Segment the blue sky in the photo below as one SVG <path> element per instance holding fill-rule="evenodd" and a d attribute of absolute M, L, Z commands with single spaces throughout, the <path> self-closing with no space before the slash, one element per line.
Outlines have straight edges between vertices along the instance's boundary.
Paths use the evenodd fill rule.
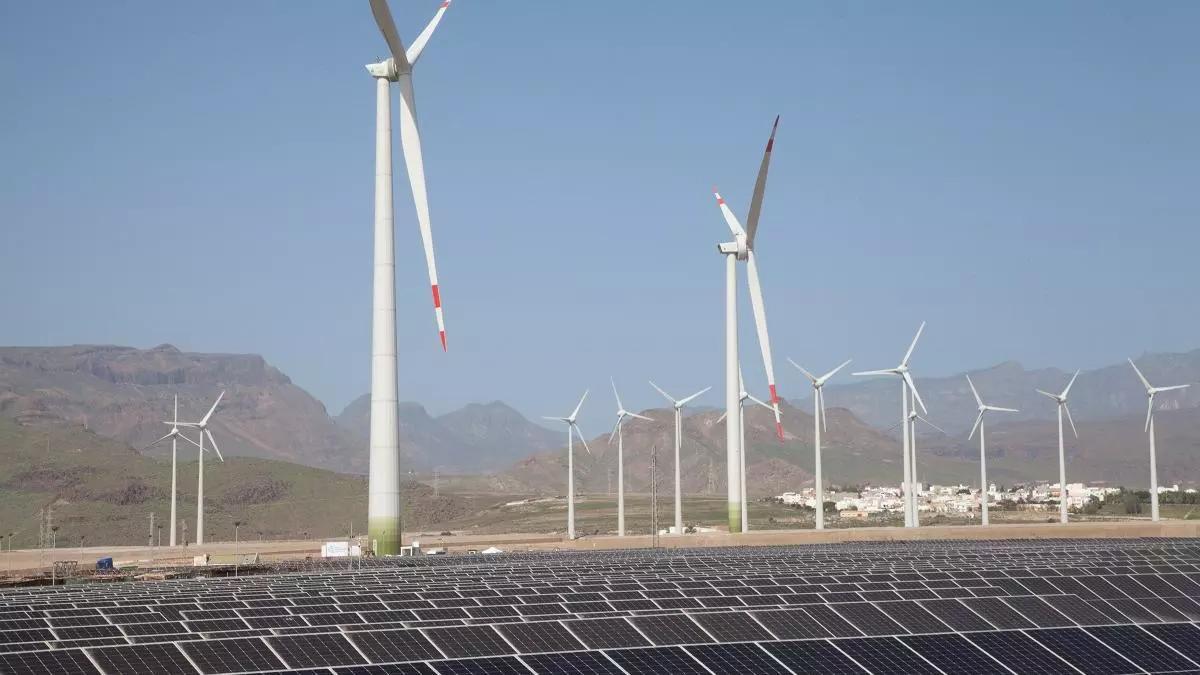
<path fill-rule="evenodd" d="M 804 392 L 785 355 L 821 370 L 851 356 L 864 369 L 894 365 L 921 319 L 930 325 L 913 361 L 918 374 L 941 375 L 1015 358 L 1028 366 L 1095 367 L 1143 352 L 1200 348 L 1196 266 L 1199 163 L 1200 3 L 714 2 L 503 3 L 457 0 L 418 65 L 416 87 L 451 352 L 439 350 L 412 206 L 397 146 L 396 191 L 401 396 L 442 412 L 471 401 L 504 399 L 531 416 L 567 413 L 585 386 L 594 392 L 586 423 L 597 433 L 613 408 L 606 379 L 616 376 L 630 408 L 659 404 L 646 379 L 678 392 L 722 383 L 723 271 L 715 245 L 729 236 L 708 191 L 715 183 L 742 215 L 773 115 L 783 115 L 757 244 L 782 395 Z M 167 341 L 190 351 L 259 352 L 336 411 L 369 386 L 374 85 L 362 66 L 386 53 L 365 2 L 141 2 L 0 4 L 0 224 L 0 344 L 116 343 L 147 347 Z M 393 1 L 401 34 L 411 42 L 439 3 Z M 743 362 L 751 384 L 763 379 L 743 287 Z"/>

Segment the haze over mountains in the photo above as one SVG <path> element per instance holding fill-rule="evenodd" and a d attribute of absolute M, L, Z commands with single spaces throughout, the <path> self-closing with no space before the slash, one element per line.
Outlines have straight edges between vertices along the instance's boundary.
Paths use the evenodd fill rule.
<path fill-rule="evenodd" d="M 213 425 L 222 453 L 294 462 L 349 473 L 365 473 L 368 461 L 369 397 L 362 396 L 333 418 L 322 404 L 259 356 L 185 353 L 167 344 L 151 349 L 108 346 L 0 347 L 0 416 L 27 426 L 73 421 L 102 436 L 139 449 L 165 433 L 174 394 L 179 394 L 181 419 L 201 416 L 222 389 L 228 391 Z M 407 470 L 491 475 L 486 484 L 496 489 L 554 493 L 564 489 L 565 457 L 563 433 L 532 423 L 503 402 L 495 401 L 432 417 L 417 403 L 400 404 L 403 467 Z M 1070 479 L 1145 484 L 1144 393 L 1127 363 L 1082 373 L 1070 397 L 1082 438 L 1068 442 Z M 1056 479 L 1054 405 L 1033 389 L 1061 390 L 1071 374 L 1053 369 L 1027 371 L 1012 362 L 971 373 L 988 402 L 1020 408 L 1023 412 L 989 426 L 989 465 L 998 482 Z M 828 385 L 829 431 L 825 436 L 828 477 L 833 482 L 896 482 L 899 450 L 896 434 L 883 432 L 899 418 L 899 384 L 888 379 L 844 383 Z M 934 481 L 969 480 L 977 476 L 977 445 L 964 439 L 976 408 L 963 376 L 917 379 L 932 420 L 952 434 L 921 433 L 918 474 Z M 786 444 L 775 442 L 769 413 L 757 408 L 747 410 L 750 483 L 755 494 L 798 488 L 811 481 L 811 398 L 794 406 L 784 403 Z M 1160 481 L 1195 481 L 1200 475 L 1200 390 L 1162 396 L 1159 419 Z M 724 491 L 724 432 L 716 410 L 706 409 L 685 418 L 684 490 Z M 626 427 L 627 481 L 633 491 L 648 488 L 650 448 L 658 446 L 660 467 L 670 467 L 672 442 L 669 410 L 644 411 L 655 423 L 635 421 Z M 1155 384 L 1179 384 L 1200 380 L 1200 350 L 1182 354 L 1147 355 L 1138 362 Z M 604 434 L 589 440 L 594 457 L 576 447 L 581 489 L 606 492 L 615 453 Z"/>

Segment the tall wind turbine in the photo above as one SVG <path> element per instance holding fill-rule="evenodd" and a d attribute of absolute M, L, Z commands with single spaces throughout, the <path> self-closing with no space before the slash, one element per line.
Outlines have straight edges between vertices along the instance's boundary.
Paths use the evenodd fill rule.
<path fill-rule="evenodd" d="M 174 412 L 172 422 L 162 422 L 171 426 L 169 432 L 146 447 L 145 450 L 152 448 L 166 440 L 170 439 L 172 443 L 171 450 L 172 456 L 170 527 L 170 547 L 176 546 L 176 519 L 177 489 L 177 439 L 182 438 L 203 451 L 203 447 L 184 435 L 179 428 L 180 424 L 178 417 L 178 397 L 177 394 L 174 398 Z"/>
<path fill-rule="evenodd" d="M 544 417 L 544 419 L 560 421 L 567 424 L 568 444 L 568 538 L 573 541 L 576 537 L 575 530 L 575 491 L 573 453 L 573 434 L 579 437 L 589 455 L 591 454 L 585 439 L 577 424 L 577 416 L 588 394 L 586 389 L 574 411 L 568 417 Z"/>
<path fill-rule="evenodd" d="M 988 486 L 986 472 L 986 452 L 984 416 L 986 412 L 1019 412 L 1015 409 L 992 406 L 984 404 L 971 379 L 967 375 L 966 377 L 978 406 L 978 414 L 968 439 L 972 438 L 978 429 L 980 436 L 980 452 L 981 486 L 980 496 L 981 508 L 981 524 L 985 526 L 989 525 L 988 496 Z"/>
<path fill-rule="evenodd" d="M 1065 470 L 1065 462 L 1063 416 L 1065 411 L 1074 435 L 1078 440 L 1078 434 L 1067 403 L 1067 397 L 1070 390 L 1079 374 L 1077 370 L 1061 394 L 1054 394 L 1038 389 L 1037 392 L 1054 400 L 1057 406 L 1060 500 L 1060 523 L 1068 523 L 1067 492 Z"/>
<path fill-rule="evenodd" d="M 827 422 L 823 392 L 823 387 L 829 379 L 852 361 L 847 360 L 829 372 L 819 377 L 813 375 L 789 357 L 788 361 L 809 379 L 813 388 L 814 406 L 814 448 L 815 470 L 814 478 L 815 490 L 815 529 L 824 529 L 823 490 L 821 447 L 821 435 L 823 430 L 827 430 Z"/>
<path fill-rule="evenodd" d="M 912 478 L 912 498 L 905 506 L 910 509 L 910 517 L 914 527 L 919 527 L 919 508 L 917 502 L 921 483 L 918 477 L 917 466 L 916 431 L 916 422 L 920 421 L 937 431 L 946 434 L 945 430 L 930 421 L 925 417 L 918 414 L 916 400 L 911 400 L 907 422 L 909 426 L 910 450 Z M 900 422 L 887 429 L 888 433 L 898 427 Z M 911 391 L 908 395 L 911 397 Z"/>
<path fill-rule="evenodd" d="M 623 480 L 624 473 L 623 468 L 623 423 L 626 417 L 648 421 L 654 421 L 647 417 L 625 410 L 619 396 L 614 381 L 610 378 L 617 405 L 617 419 L 612 433 L 609 439 L 610 446 L 614 436 L 617 438 L 618 444 L 618 536 L 625 537 L 625 510 Z"/>
<path fill-rule="evenodd" d="M 650 385 L 672 404 L 674 409 L 674 430 L 675 434 L 674 451 L 675 466 L 674 473 L 675 477 L 674 494 L 675 503 L 674 508 L 674 519 L 675 535 L 683 535 L 681 491 L 681 468 L 680 452 L 682 437 L 682 408 L 688 403 L 710 390 L 710 386 L 682 399 L 676 400 L 651 381 Z"/>
<path fill-rule="evenodd" d="M 372 370 L 368 534 L 376 555 L 396 555 L 401 547 L 399 441 L 395 288 L 395 248 L 392 182 L 390 83 L 398 82 L 401 96 L 400 117 L 401 143 L 412 192 L 429 275 L 441 347 L 446 350 L 446 336 L 434 255 L 421 145 L 417 124 L 411 71 L 451 2 L 445 0 L 427 26 L 406 51 L 399 37 L 386 0 L 369 0 L 373 14 L 388 46 L 392 57 L 365 67 L 376 80 L 376 147 L 375 170 L 374 262 L 372 332 Z"/>
<path fill-rule="evenodd" d="M 1161 387 L 1153 387 L 1144 376 L 1131 359 L 1128 359 L 1146 390 L 1148 399 L 1148 405 L 1145 429 L 1149 436 L 1150 446 L 1150 478 L 1151 484 L 1150 488 L 1152 521 L 1158 522 L 1159 518 L 1159 505 L 1156 458 L 1154 418 L 1154 396 L 1160 393 L 1188 388 L 1190 384 Z"/>
<path fill-rule="evenodd" d="M 225 461 L 207 425 L 226 392 L 222 391 L 208 412 L 198 423 L 176 423 L 180 426 L 196 428 L 199 432 L 198 455 L 198 483 L 196 529 L 196 544 L 200 545 L 204 543 L 204 441 L 206 435 L 213 448 L 221 462 Z"/>
<path fill-rule="evenodd" d="M 750 394 L 746 389 L 739 365 L 739 426 L 741 433 L 739 445 L 739 470 L 741 482 L 740 490 L 741 494 L 741 523 L 743 532 L 749 531 L 747 476 L 746 464 L 747 450 L 745 439 L 745 402 L 749 400 L 769 410 L 774 410 L 771 406 Z M 720 424 L 728 416 L 723 412 L 717 419 L 715 423 Z"/>
<path fill-rule="evenodd" d="M 719 244 L 718 249 L 726 261 L 726 416 L 728 515 L 729 532 L 741 531 L 742 478 L 739 465 L 741 432 L 739 415 L 735 415 L 739 405 L 740 379 L 737 327 L 737 261 L 747 262 L 747 275 L 752 308 L 769 388 L 771 404 L 775 414 L 776 430 L 781 443 L 784 437 L 779 408 L 779 400 L 773 368 L 764 306 L 755 253 L 755 239 L 778 120 L 777 116 L 764 151 L 744 229 L 719 193 L 714 188 L 714 196 L 728 226 L 734 237 L 734 241 Z"/>
<path fill-rule="evenodd" d="M 922 322 L 900 364 L 894 368 L 852 373 L 856 376 L 893 375 L 900 377 L 902 386 L 902 413 L 901 420 L 902 428 L 903 482 L 903 493 L 905 502 L 904 521 L 906 527 L 914 527 L 913 515 L 915 500 L 912 496 L 912 464 L 910 438 L 910 429 L 908 424 L 909 410 L 909 391 L 911 391 L 914 400 L 926 414 L 929 414 L 915 386 L 908 363 L 926 324 Z"/>

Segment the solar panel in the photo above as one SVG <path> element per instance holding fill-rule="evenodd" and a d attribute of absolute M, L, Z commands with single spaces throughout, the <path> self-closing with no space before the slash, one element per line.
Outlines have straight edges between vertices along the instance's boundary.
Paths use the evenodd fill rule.
<path fill-rule="evenodd" d="M 835 645 L 859 664 L 876 675 L 917 675 L 922 674 L 941 675 L 940 671 L 931 665 L 895 638 L 888 637 L 856 638 L 834 641 Z"/>
<path fill-rule="evenodd" d="M 709 635 L 687 615 L 672 614 L 666 615 L 630 617 L 630 622 L 656 645 L 669 645 L 703 643 L 714 641 Z"/>
<path fill-rule="evenodd" d="M 98 665 L 107 673 L 119 673 L 123 675 L 172 675 L 176 674 L 193 675 L 198 672 L 175 644 L 149 644 L 95 648 L 89 649 L 89 653 Z"/>
<path fill-rule="evenodd" d="M 281 657 L 289 667 L 296 668 L 358 664 L 367 663 L 365 659 L 343 635 L 326 633 L 324 634 L 292 635 L 264 638 L 273 651 Z"/>
<path fill-rule="evenodd" d="M 777 610 L 769 611 L 753 612 L 753 616 L 773 634 L 777 639 L 800 639 L 829 637 L 830 633 L 815 622 L 812 616 L 800 610 Z"/>
<path fill-rule="evenodd" d="M 880 609 L 868 603 L 855 603 L 833 605 L 833 609 L 866 635 L 889 635 L 906 634 L 908 631 L 891 619 Z"/>
<path fill-rule="evenodd" d="M 600 652 L 588 651 L 590 652 L 573 652 L 553 654 L 536 654 L 524 655 L 520 657 L 530 669 L 539 675 L 623 675 L 623 671 Z"/>
<path fill-rule="evenodd" d="M 755 644 L 745 643 L 732 644 L 696 645 L 685 648 L 689 653 L 715 673 L 751 673 L 767 675 L 791 675 L 791 671 L 786 668 Z"/>
<path fill-rule="evenodd" d="M 1168 671 L 1178 671 L 1196 669 L 1200 666 L 1172 649 L 1164 648 L 1164 644 L 1149 633 L 1136 626 L 1124 625 L 1120 626 L 1105 626 L 1089 628 L 1087 632 L 1147 672 Z"/>
<path fill-rule="evenodd" d="M 625 619 L 619 618 L 596 619 L 565 621 L 562 623 L 590 649 L 604 649 L 647 646 L 651 643 L 630 624 Z"/>
<path fill-rule="evenodd" d="M 673 675 L 710 675 L 709 671 L 680 647 L 658 647 L 658 648 L 624 649 L 607 652 L 608 656 L 613 660 L 629 675 L 660 675 L 667 672 Z"/>
<path fill-rule="evenodd" d="M 998 628 L 1007 629 L 1034 628 L 1035 625 L 999 598 L 973 598 L 960 600 L 964 604 L 973 611 L 980 615 Z"/>
<path fill-rule="evenodd" d="M 817 625 L 835 637 L 846 637 L 863 635 L 860 631 L 826 605 L 807 605 L 799 609 L 810 615 Z"/>
<path fill-rule="evenodd" d="M 1052 651 L 1061 658 L 1082 671 L 1099 675 L 1111 675 L 1123 673 L 1137 672 L 1139 669 L 1130 662 L 1080 628 L 1057 628 L 1028 631 L 1029 635 Z"/>
<path fill-rule="evenodd" d="M 1149 624 L 1141 627 L 1146 631 L 1167 645 L 1195 662 L 1200 664 L 1200 628 L 1191 624 Z"/>
<path fill-rule="evenodd" d="M 179 646 L 204 675 L 250 671 L 284 669 L 285 665 L 260 639 L 243 639 L 211 640 L 187 642 Z"/>
<path fill-rule="evenodd" d="M 42 675 L 97 675 L 99 672 L 82 650 L 73 649 L 69 650 L 24 652 L 20 653 L 0 654 L 0 672 L 17 674 Z"/>
<path fill-rule="evenodd" d="M 490 626 L 461 626 L 457 627 L 433 628 L 423 631 L 448 658 L 464 658 L 508 654 L 514 653 L 514 649 Z"/>
<path fill-rule="evenodd" d="M 424 663 L 405 663 L 401 664 L 375 665 L 344 667 L 336 668 L 333 672 L 339 675 L 437 675 L 436 671 L 430 666 Z M 317 671 L 322 673 L 327 671 Z"/>
<path fill-rule="evenodd" d="M 764 643 L 761 647 L 796 673 L 825 673 L 829 675 L 859 675 L 866 672 L 843 653 L 825 640 L 813 640 L 811 641 L 793 641 Z"/>
<path fill-rule="evenodd" d="M 412 661 L 442 658 L 442 655 L 420 631 L 408 629 L 394 629 L 392 630 L 377 630 L 356 632 L 348 636 L 352 643 L 373 663 L 386 663 L 394 661 Z"/>
<path fill-rule="evenodd" d="M 1077 625 L 1073 621 L 1056 610 L 1040 598 L 1031 596 L 1015 596 L 1002 599 L 1003 601 L 1016 610 L 1023 616 L 1039 627 L 1060 627 Z"/>
<path fill-rule="evenodd" d="M 964 673 L 996 675 L 1009 675 L 1009 670 L 960 635 L 949 634 L 905 636 L 899 639 L 939 669 L 947 673 Z"/>
<path fill-rule="evenodd" d="M 768 640 L 773 639 L 772 635 L 754 620 L 753 616 L 748 613 L 740 612 L 719 612 L 692 615 L 692 619 L 698 623 L 709 634 L 719 642 L 735 642 Z"/>
<path fill-rule="evenodd" d="M 497 658 L 487 658 L 441 661 L 435 664 L 435 668 L 440 675 L 529 675 L 531 671 L 519 660 L 513 657 L 501 657 Z"/>

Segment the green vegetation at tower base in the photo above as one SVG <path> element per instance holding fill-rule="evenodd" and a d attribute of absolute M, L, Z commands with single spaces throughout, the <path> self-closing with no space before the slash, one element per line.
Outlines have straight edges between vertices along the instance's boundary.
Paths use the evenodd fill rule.
<path fill-rule="evenodd" d="M 728 529 L 730 533 L 740 533 L 742 530 L 741 526 L 742 522 L 741 517 L 741 511 L 740 504 L 736 503 L 730 503 L 728 507 Z"/>
<path fill-rule="evenodd" d="M 368 530 L 369 544 L 375 554 L 380 556 L 389 555 L 399 555 L 402 544 L 401 521 L 396 517 L 376 517 L 368 520 Z"/>

